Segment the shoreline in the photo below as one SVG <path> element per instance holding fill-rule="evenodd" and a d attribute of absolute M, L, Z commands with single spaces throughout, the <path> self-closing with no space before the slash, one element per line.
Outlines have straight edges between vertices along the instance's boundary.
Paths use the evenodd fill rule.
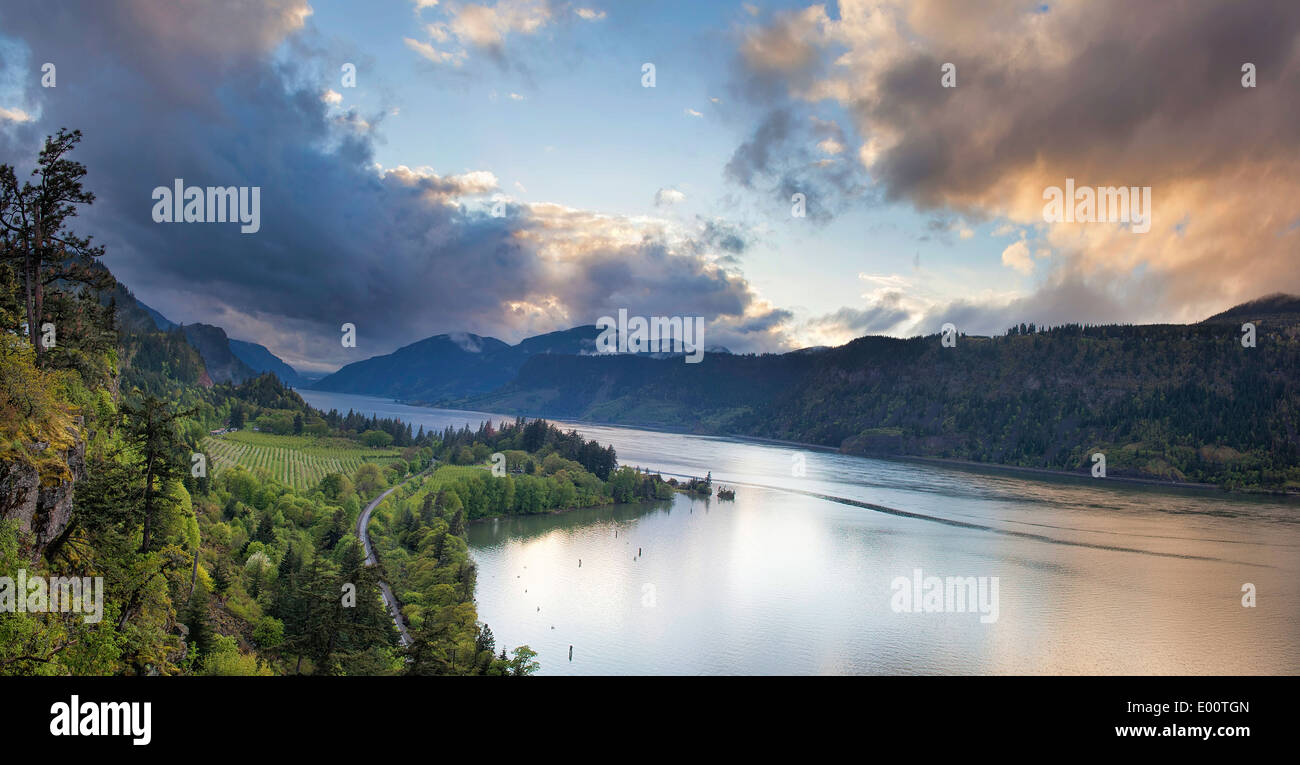
<path fill-rule="evenodd" d="M 1260 489 L 1232 489 L 1209 483 L 1126 476 L 1109 476 L 1104 479 L 1092 479 L 1088 473 L 1080 473 L 1053 468 L 1043 468 L 918 455 L 893 454 L 887 455 L 850 453 L 834 446 L 737 434 L 703 433 L 663 426 L 595 421 L 526 414 L 506 414 L 496 413 L 498 417 L 528 417 L 581 426 L 613 427 L 706 438 L 718 438 L 766 445 L 787 446 L 854 457 L 935 465 L 978 472 L 989 471 L 1035 476 L 1108 481 L 1132 485 L 1201 492 L 1216 491 L 1238 496 L 1299 497 L 1300 492 Z M 387 399 L 392 403 L 419 408 L 449 411 L 470 411 L 481 414 L 494 414 L 472 410 L 448 409 L 442 406 Z M 380 400 L 388 397 L 371 396 Z"/>
<path fill-rule="evenodd" d="M 486 516 L 465 521 L 466 526 L 485 522 L 505 519 L 539 517 L 551 515 L 560 515 L 579 510 L 606 508 L 629 507 L 664 502 L 671 502 L 671 499 L 659 499 L 657 500 L 644 500 L 637 502 L 631 502 L 617 503 L 613 502 L 586 506 L 578 506 L 549 510 L 539 513 L 509 514 Z"/>
<path fill-rule="evenodd" d="M 1103 479 L 1093 479 L 1089 473 L 1082 473 L 1054 468 L 1043 468 L 918 455 L 894 454 L 866 454 L 847 452 L 834 446 L 737 434 L 709 434 L 656 426 L 573 420 L 561 420 L 571 424 L 629 428 L 658 432 L 778 446 L 786 446 L 859 458 L 928 464 L 978 472 L 985 470 L 1018 474 L 1107 481 L 1179 490 L 1216 491 L 1239 496 L 1299 497 L 1300 492 L 1259 489 L 1232 489 L 1209 483 L 1128 476 L 1108 476 Z M 552 421 L 560 421 L 553 418 L 542 417 Z"/>

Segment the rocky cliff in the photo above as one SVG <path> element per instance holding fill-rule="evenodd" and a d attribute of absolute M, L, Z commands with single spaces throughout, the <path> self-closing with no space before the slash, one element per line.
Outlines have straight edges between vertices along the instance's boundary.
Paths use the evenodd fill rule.
<path fill-rule="evenodd" d="M 74 486 L 77 481 L 85 478 L 85 442 L 79 436 L 71 447 L 62 454 L 71 474 L 71 480 L 41 481 L 39 470 L 34 466 L 20 461 L 0 462 L 0 520 L 17 520 L 20 541 L 35 560 L 66 530 L 72 519 Z"/>

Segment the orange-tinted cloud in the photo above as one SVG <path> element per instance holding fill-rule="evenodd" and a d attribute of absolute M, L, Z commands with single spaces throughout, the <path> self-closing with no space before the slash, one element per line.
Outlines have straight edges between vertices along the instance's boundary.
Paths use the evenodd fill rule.
<path fill-rule="evenodd" d="M 1069 0 L 1042 4 L 953 0 L 847 1 L 776 17 L 750 31 L 740 47 L 745 77 L 765 82 L 748 93 L 772 98 L 774 114 L 786 114 L 792 104 L 834 104 L 850 114 L 856 135 L 848 146 L 862 169 L 890 197 L 926 209 L 953 211 L 978 219 L 998 218 L 1033 227 L 1030 241 L 1006 248 L 1002 260 L 1009 272 L 1037 274 L 1043 291 L 1076 298 L 1077 302 L 1020 302 L 1053 315 L 1027 318 L 1051 321 L 1077 319 L 1092 306 L 1119 313 L 1109 320 L 1197 320 L 1234 303 L 1277 290 L 1300 292 L 1300 272 L 1294 260 L 1300 236 L 1300 32 L 1300 5 L 1282 0 L 1252 2 L 1136 3 L 1125 0 Z M 1044 188 L 1063 185 L 1068 177 L 1088 186 L 1151 186 L 1154 220 L 1149 233 L 1136 234 L 1121 224 L 1044 224 Z M 757 132 L 747 155 L 765 157 L 781 152 L 779 137 L 759 143 Z M 941 86 L 941 66 L 955 64 L 956 88 Z M 1257 69 L 1257 88 L 1241 86 L 1246 62 Z"/>

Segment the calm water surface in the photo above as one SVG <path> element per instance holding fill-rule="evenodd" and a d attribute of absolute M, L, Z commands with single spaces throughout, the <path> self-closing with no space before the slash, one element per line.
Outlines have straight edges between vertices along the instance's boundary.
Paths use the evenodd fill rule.
<path fill-rule="evenodd" d="M 737 489 L 734 502 L 677 497 L 671 501 L 481 522 L 469 528 L 470 550 L 479 567 L 477 610 L 503 647 L 528 644 L 538 652 L 543 674 L 861 674 L 1103 673 L 1204 674 L 1300 673 L 1300 506 L 1296 502 L 1199 491 L 1171 491 L 1084 479 L 1041 480 L 737 441 L 604 426 L 575 425 L 585 436 L 616 446 L 620 462 L 678 475 L 705 475 Z M 891 607 L 894 577 L 911 577 L 917 568 L 926 576 L 998 577 L 998 620 L 982 624 L 979 613 L 896 613 Z M 301 391 L 312 406 L 374 413 L 437 429 L 503 418 L 499 415 L 410 407 L 371 397 Z M 1242 586 L 1254 584 L 1257 607 L 1242 607 Z"/>

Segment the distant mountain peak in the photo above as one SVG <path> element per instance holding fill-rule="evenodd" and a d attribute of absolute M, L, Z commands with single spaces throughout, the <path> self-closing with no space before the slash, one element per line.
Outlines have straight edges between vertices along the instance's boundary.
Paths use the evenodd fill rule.
<path fill-rule="evenodd" d="M 525 361 L 532 356 L 542 354 L 579 355 L 593 351 L 598 329 L 594 326 L 582 326 L 529 337 L 512 346 L 496 338 L 461 332 L 433 335 L 388 353 L 349 364 L 311 385 L 316 390 L 385 396 L 408 401 L 433 402 L 445 398 L 486 392 L 509 382 Z"/>
<path fill-rule="evenodd" d="M 229 339 L 229 345 L 231 352 L 249 367 L 259 373 L 269 372 L 273 373 L 286 385 L 293 387 L 302 387 L 307 380 L 295 369 L 262 345 L 248 341 Z"/>
<path fill-rule="evenodd" d="M 447 334 L 446 336 L 449 340 L 468 353 L 481 353 L 483 350 L 483 338 L 469 333 L 461 332 Z"/>
<path fill-rule="evenodd" d="M 231 342 L 221 327 L 200 323 L 180 325 L 180 330 L 184 333 L 189 342 L 199 353 L 213 381 L 223 383 L 232 382 L 237 384 L 257 375 L 253 369 L 236 355 L 231 346 Z"/>

